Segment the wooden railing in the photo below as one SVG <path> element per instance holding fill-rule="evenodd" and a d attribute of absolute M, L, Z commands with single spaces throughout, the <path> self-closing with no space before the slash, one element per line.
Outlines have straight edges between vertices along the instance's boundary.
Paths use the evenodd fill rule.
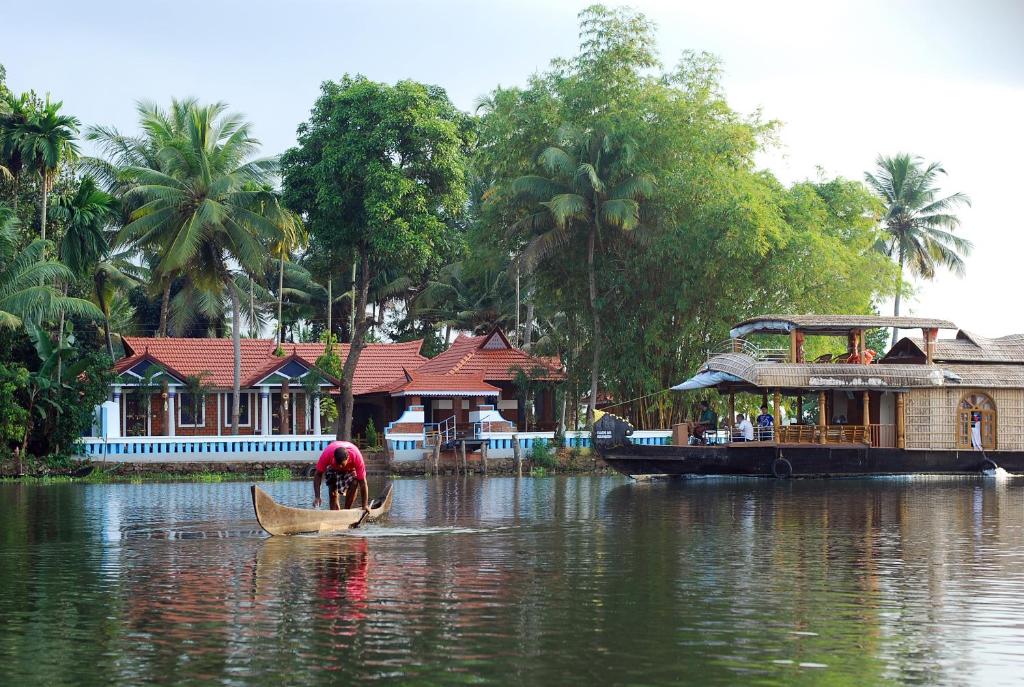
<path fill-rule="evenodd" d="M 869 425 L 870 433 L 870 442 L 872 447 L 881 448 L 896 448 L 897 444 L 897 432 L 895 424 L 888 425 L 876 424 Z"/>
<path fill-rule="evenodd" d="M 778 428 L 780 443 L 823 443 L 827 444 L 848 443 L 858 443 L 869 444 L 873 447 L 892 448 L 896 447 L 896 426 L 875 424 L 869 425 L 828 425 L 823 428 L 817 425 L 789 425 Z M 824 430 L 824 441 L 822 441 L 822 430 Z"/>
<path fill-rule="evenodd" d="M 779 427 L 779 442 L 784 443 L 805 443 L 809 444 L 818 443 L 832 444 L 843 443 L 868 443 L 869 439 L 868 427 L 861 425 L 828 425 L 823 427 L 816 425 L 792 425 Z M 821 440 L 824 433 L 824 441 Z"/>

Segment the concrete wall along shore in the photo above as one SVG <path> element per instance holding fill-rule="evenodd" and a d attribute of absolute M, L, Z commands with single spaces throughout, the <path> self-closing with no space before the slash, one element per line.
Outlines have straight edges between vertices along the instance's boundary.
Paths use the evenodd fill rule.
<path fill-rule="evenodd" d="M 260 462 L 281 463 L 313 460 L 334 439 L 334 435 L 289 435 L 291 436 L 150 437 L 82 438 L 79 451 L 83 457 L 96 461 L 131 463 L 137 462 L 202 463 Z M 526 458 L 538 441 L 553 442 L 554 432 L 487 433 L 479 437 L 487 442 L 488 458 L 494 460 L 510 459 L 514 457 L 513 443 L 517 440 Z M 387 454 L 391 463 L 424 461 L 433 449 L 424 445 L 423 434 L 387 435 Z M 634 443 L 646 445 L 665 445 L 670 443 L 671 431 L 637 431 L 630 437 Z M 566 432 L 563 448 L 590 448 L 592 440 L 588 431 Z"/>

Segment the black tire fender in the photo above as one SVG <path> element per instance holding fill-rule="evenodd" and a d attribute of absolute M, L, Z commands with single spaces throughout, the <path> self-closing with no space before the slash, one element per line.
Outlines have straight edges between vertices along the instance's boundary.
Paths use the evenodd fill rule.
<path fill-rule="evenodd" d="M 790 462 L 786 458 L 778 457 L 772 462 L 772 474 L 779 479 L 787 479 L 791 477 L 793 473 L 793 468 Z"/>

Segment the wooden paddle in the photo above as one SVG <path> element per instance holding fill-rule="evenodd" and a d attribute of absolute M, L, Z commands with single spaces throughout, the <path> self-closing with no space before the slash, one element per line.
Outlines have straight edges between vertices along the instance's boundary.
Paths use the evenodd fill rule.
<path fill-rule="evenodd" d="M 363 512 L 362 516 L 360 518 L 355 524 L 351 526 L 351 529 L 359 528 L 366 518 L 371 514 L 369 510 Z"/>

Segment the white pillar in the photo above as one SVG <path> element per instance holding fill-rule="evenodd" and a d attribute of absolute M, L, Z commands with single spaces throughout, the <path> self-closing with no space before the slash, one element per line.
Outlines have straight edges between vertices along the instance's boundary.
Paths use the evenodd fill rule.
<path fill-rule="evenodd" d="M 167 436 L 172 437 L 176 436 L 175 429 L 175 406 L 176 392 L 174 388 L 169 388 L 168 392 L 167 421 Z"/>
<path fill-rule="evenodd" d="M 114 405 L 106 414 L 103 419 L 101 435 L 105 437 L 113 437 L 118 438 L 122 436 L 121 421 L 122 389 L 121 385 L 113 385 L 112 401 Z"/>
<path fill-rule="evenodd" d="M 260 393 L 261 411 L 261 434 L 268 437 L 271 433 L 270 400 L 270 391 L 268 387 L 261 387 Z"/>
<path fill-rule="evenodd" d="M 320 396 L 315 396 L 313 403 L 313 434 L 318 436 L 322 433 L 321 420 L 321 415 Z"/>

